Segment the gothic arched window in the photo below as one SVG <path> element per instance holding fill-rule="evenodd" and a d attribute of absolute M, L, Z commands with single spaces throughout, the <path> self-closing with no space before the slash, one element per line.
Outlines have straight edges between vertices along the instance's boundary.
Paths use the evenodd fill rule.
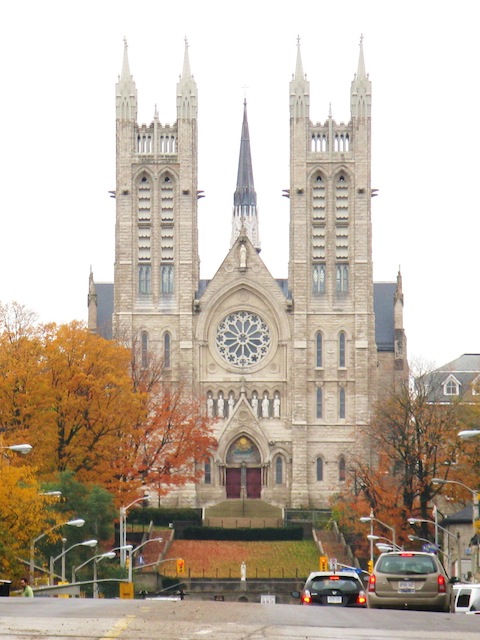
<path fill-rule="evenodd" d="M 141 336 L 141 367 L 145 369 L 146 368 L 148 367 L 148 334 L 146 331 L 142 331 Z"/>
<path fill-rule="evenodd" d="M 283 459 L 280 455 L 276 457 L 275 462 L 275 484 L 283 484 Z"/>
<path fill-rule="evenodd" d="M 341 387 L 340 386 L 339 393 L 339 418 L 341 419 L 345 419 L 346 415 L 346 395 L 345 388 Z"/>
<path fill-rule="evenodd" d="M 346 479 L 346 464 L 345 459 L 342 455 L 339 460 L 339 481 L 343 483 Z"/>
<path fill-rule="evenodd" d="M 170 369 L 171 367 L 171 338 L 170 333 L 166 332 L 164 335 L 164 345 L 163 363 L 165 368 Z"/>
<path fill-rule="evenodd" d="M 204 484 L 211 484 L 212 480 L 212 469 L 211 460 L 209 457 L 204 463 Z"/>
<path fill-rule="evenodd" d="M 346 366 L 346 336 L 343 331 L 339 334 L 338 341 L 338 366 L 342 368 Z"/>
<path fill-rule="evenodd" d="M 319 456 L 316 460 L 316 480 L 321 483 L 324 479 L 324 465 L 323 458 Z"/>
<path fill-rule="evenodd" d="M 315 363 L 316 368 L 322 368 L 323 366 L 323 337 L 321 332 L 317 332 L 316 337 L 316 350 L 315 359 L 316 365 Z"/>
<path fill-rule="evenodd" d="M 317 387 L 316 392 L 316 415 L 317 419 L 322 419 L 323 417 L 323 390 L 321 387 Z"/>

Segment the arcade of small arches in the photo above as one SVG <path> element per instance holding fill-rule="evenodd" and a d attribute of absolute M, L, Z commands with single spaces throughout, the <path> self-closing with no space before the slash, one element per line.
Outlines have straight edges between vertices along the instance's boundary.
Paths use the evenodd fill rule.
<path fill-rule="evenodd" d="M 253 391 L 251 398 L 248 401 L 251 407 L 255 417 L 266 419 L 271 418 L 280 419 L 281 415 L 281 399 L 279 391 L 275 391 L 271 397 L 267 390 L 260 399 L 258 391 Z M 235 397 L 235 393 L 231 391 L 227 394 L 220 390 L 215 397 L 212 391 L 208 391 L 206 399 L 207 416 L 212 418 L 215 417 L 223 419 L 230 418 L 239 399 Z"/>

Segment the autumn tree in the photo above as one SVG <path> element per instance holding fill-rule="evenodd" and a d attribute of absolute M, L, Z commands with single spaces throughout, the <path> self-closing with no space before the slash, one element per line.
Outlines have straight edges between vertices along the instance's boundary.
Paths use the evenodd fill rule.
<path fill-rule="evenodd" d="M 397 528 L 400 540 L 406 542 L 406 535 L 412 531 L 406 522 L 409 517 L 431 519 L 432 500 L 438 495 L 439 487 L 432 483 L 433 478 L 444 475 L 444 470 L 457 460 L 461 445 L 456 435 L 461 425 L 461 416 L 458 403 L 440 404 L 434 401 L 435 396 L 434 389 L 435 379 L 432 374 L 420 372 L 413 376 L 378 405 L 370 422 L 364 429 L 365 454 L 354 458 L 351 468 L 351 482 L 355 492 L 353 497 L 343 496 L 337 504 L 354 531 L 361 531 L 365 526 L 358 523 L 358 517 L 368 515 L 371 508 L 377 518 Z M 381 535 L 388 536 L 388 531 Z"/>
<path fill-rule="evenodd" d="M 113 341 L 108 341 L 89 331 L 81 323 L 73 322 L 68 325 L 31 325 L 32 318 L 18 304 L 2 307 L 0 345 L 0 417 L 3 431 L 10 439 L 25 440 L 34 446 L 32 457 L 42 478 L 48 479 L 65 470 L 74 472 L 78 479 L 87 482 L 94 481 L 115 492 L 133 467 L 130 435 L 144 414 L 145 404 L 142 392 L 134 389 L 130 372 L 130 351 Z M 129 476 L 129 481 L 134 484 L 136 479 Z"/>
<path fill-rule="evenodd" d="M 203 462 L 212 454 L 217 444 L 211 429 L 212 420 L 204 415 L 199 404 L 187 396 L 182 387 L 168 384 L 158 384 L 155 390 L 149 396 L 145 421 L 137 429 L 133 441 L 133 445 L 137 455 L 137 468 L 146 485 L 155 486 L 160 494 L 175 486 L 180 486 L 190 482 L 197 482 L 203 475 Z"/>
<path fill-rule="evenodd" d="M 50 499 L 43 494 L 36 478 L 36 469 L 28 465 L 22 460 L 16 460 L 13 455 L 7 458 L 3 451 L 0 463 L 1 488 L 0 497 L 0 576 L 13 580 L 17 579 L 28 570 L 17 558 L 21 558 L 28 562 L 30 541 L 44 531 L 50 528 L 59 522 L 59 515 L 49 509 Z"/>

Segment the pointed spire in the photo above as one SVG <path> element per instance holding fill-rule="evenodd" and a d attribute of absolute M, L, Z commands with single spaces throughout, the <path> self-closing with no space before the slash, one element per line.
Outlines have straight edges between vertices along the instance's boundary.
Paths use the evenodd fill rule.
<path fill-rule="evenodd" d="M 297 40 L 297 52 L 295 72 L 290 83 L 290 116 L 296 118 L 309 118 L 309 84 L 303 71 L 302 61 L 300 47 L 300 38 L 298 35 Z"/>
<path fill-rule="evenodd" d="M 364 54 L 363 47 L 363 35 L 361 35 L 359 47 L 360 49 L 357 71 L 351 84 L 351 116 L 358 118 L 371 115 L 371 82 L 365 70 Z"/>
<path fill-rule="evenodd" d="M 124 50 L 122 70 L 120 79 L 125 81 L 125 80 L 129 81 L 133 79 L 131 75 L 129 67 L 128 52 L 128 46 L 126 37 L 124 37 Z"/>
<path fill-rule="evenodd" d="M 363 45 L 363 33 L 360 38 L 360 43 L 359 48 L 360 46 L 359 58 L 357 70 L 357 78 L 360 79 L 366 79 L 366 75 L 364 58 Z"/>
<path fill-rule="evenodd" d="M 188 49 L 189 47 L 187 38 L 185 36 L 185 41 L 184 62 L 183 67 L 182 78 L 190 78 L 192 77 L 189 60 Z"/>
<path fill-rule="evenodd" d="M 260 252 L 260 246 L 258 226 L 257 203 L 257 198 L 254 186 L 253 172 L 249 132 L 247 114 L 247 103 L 245 98 L 241 138 L 236 189 L 234 195 L 234 205 L 231 244 L 232 246 L 239 235 L 246 235 L 250 240 L 255 248 Z"/>
<path fill-rule="evenodd" d="M 397 285 L 394 297 L 395 303 L 398 299 L 399 300 L 403 303 L 403 292 L 402 277 L 400 269 L 400 265 L 399 268 L 397 276 Z"/>
<path fill-rule="evenodd" d="M 137 95 L 136 86 L 130 71 L 128 57 L 128 47 L 126 38 L 124 38 L 124 48 L 122 68 L 121 74 L 116 85 L 116 114 L 117 120 L 121 120 L 136 121 L 137 115 Z"/>
<path fill-rule="evenodd" d="M 188 51 L 189 47 L 187 38 L 185 38 L 185 44 L 183 70 L 177 85 L 177 120 L 189 120 L 196 119 L 197 115 L 197 89 L 194 77 L 191 72 Z"/>
<path fill-rule="evenodd" d="M 300 36 L 297 36 L 297 56 L 296 63 L 295 76 L 294 76 L 296 80 L 304 80 L 305 78 L 303 70 L 300 47 Z"/>

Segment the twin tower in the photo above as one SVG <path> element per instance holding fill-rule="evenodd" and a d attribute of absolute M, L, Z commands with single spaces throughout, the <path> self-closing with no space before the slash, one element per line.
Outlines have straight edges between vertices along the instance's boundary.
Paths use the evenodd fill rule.
<path fill-rule="evenodd" d="M 198 199 L 197 91 L 186 44 L 182 73 L 177 84 L 177 119 L 173 125 L 162 124 L 156 111 L 150 125 L 137 124 L 137 89 L 130 71 L 126 42 L 122 70 L 116 85 L 116 209 L 114 285 L 96 284 L 91 273 L 89 295 L 89 327 L 137 348 L 142 365 L 147 367 L 152 355 L 162 360 L 164 380 L 178 385 L 212 417 L 218 445 L 207 462 L 202 462 L 203 481 L 177 489 L 163 499 L 161 504 L 203 506 L 231 498 L 263 499 L 283 507 L 326 508 L 332 495 L 349 488 L 349 460 L 366 452 L 360 429 L 369 420 L 375 400 L 406 376 L 406 343 L 403 328 L 403 296 L 400 274 L 395 282 L 373 283 L 371 209 L 371 83 L 365 69 L 362 41 L 350 93 L 351 118 L 349 123 L 337 123 L 330 112 L 323 124 L 310 121 L 310 88 L 304 71 L 298 42 L 295 69 L 290 85 L 290 183 L 288 193 L 290 208 L 288 280 L 275 279 L 260 258 L 260 236 L 246 106 L 244 110 L 236 188 L 234 192 L 231 241 L 216 275 L 209 281 L 200 279 L 198 247 Z"/>

